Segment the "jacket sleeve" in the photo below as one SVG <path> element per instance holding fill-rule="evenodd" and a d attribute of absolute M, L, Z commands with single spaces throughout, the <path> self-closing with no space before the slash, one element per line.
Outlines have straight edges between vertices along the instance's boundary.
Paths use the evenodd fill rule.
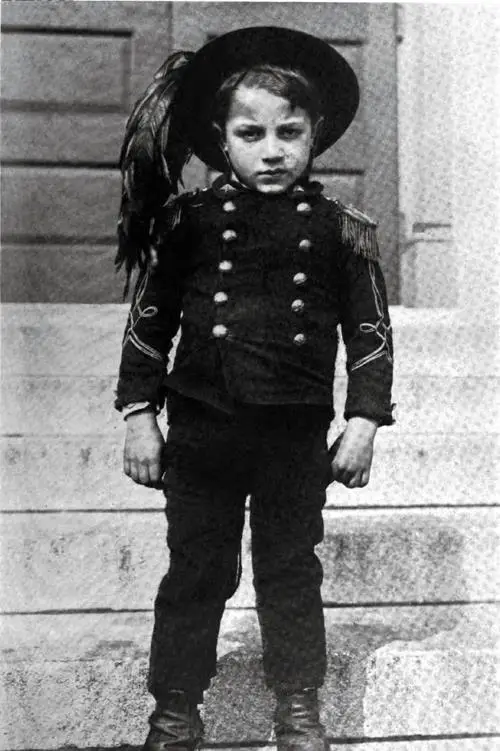
<path fill-rule="evenodd" d="M 122 351 L 116 395 L 115 408 L 121 412 L 125 405 L 140 402 L 150 402 L 158 411 L 162 408 L 165 398 L 165 380 L 167 373 L 168 358 L 172 343 L 179 326 L 181 314 L 183 281 L 182 258 L 184 249 L 179 241 L 179 232 L 172 231 L 163 236 L 160 233 L 156 244 L 159 262 L 155 269 L 149 268 L 140 275 L 135 290 L 123 338 Z"/>
<path fill-rule="evenodd" d="M 393 423 L 391 397 L 393 374 L 393 351 L 392 330 L 389 316 L 385 282 L 379 262 L 376 258 L 368 258 L 350 248 L 344 248 L 341 267 L 340 316 L 342 335 L 346 347 L 347 359 L 348 388 L 344 415 L 347 420 L 358 415 L 374 420 L 380 425 L 389 425 Z"/>

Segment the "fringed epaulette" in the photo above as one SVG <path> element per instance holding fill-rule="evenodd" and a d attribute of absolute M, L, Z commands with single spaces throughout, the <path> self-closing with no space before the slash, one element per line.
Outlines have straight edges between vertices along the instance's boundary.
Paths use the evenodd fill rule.
<path fill-rule="evenodd" d="M 370 260 L 378 260 L 380 257 L 376 231 L 378 223 L 362 212 L 350 205 L 345 205 L 337 200 L 333 202 L 337 205 L 340 226 L 341 238 L 344 243 L 353 250 L 354 253 L 362 256 Z"/>

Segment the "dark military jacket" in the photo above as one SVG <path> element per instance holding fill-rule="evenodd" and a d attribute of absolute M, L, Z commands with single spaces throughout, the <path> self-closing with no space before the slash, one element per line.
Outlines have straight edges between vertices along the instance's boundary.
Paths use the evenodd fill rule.
<path fill-rule="evenodd" d="M 158 218 L 155 230 L 159 266 L 143 274 L 138 283 L 125 332 L 115 407 L 145 401 L 161 406 L 168 388 L 230 411 L 234 403 L 331 405 L 339 323 L 347 352 L 348 391 L 344 417 L 363 416 L 384 424 L 391 424 L 392 338 L 383 276 L 377 257 L 374 233 L 367 219 L 348 212 L 340 203 L 323 197 L 319 183 L 307 182 L 279 195 L 265 195 L 219 179 L 210 189 L 181 197 Z M 167 358 L 180 322 L 181 334 L 172 371 L 167 375 Z"/>

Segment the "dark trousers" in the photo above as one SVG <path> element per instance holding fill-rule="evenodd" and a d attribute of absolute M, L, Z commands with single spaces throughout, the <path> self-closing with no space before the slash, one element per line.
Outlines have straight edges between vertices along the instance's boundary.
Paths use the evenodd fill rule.
<path fill-rule="evenodd" d="M 326 664 L 325 635 L 321 594 L 322 568 L 314 549 L 323 538 L 322 512 L 329 469 L 326 437 L 332 414 L 328 407 L 303 405 L 269 406 L 239 406 L 232 416 L 202 403 L 176 395 L 169 401 L 169 424 L 165 460 L 167 469 L 165 479 L 166 513 L 168 524 L 167 541 L 170 551 L 170 568 L 161 582 L 155 604 L 155 620 L 150 661 L 149 690 L 158 699 L 171 688 L 184 689 L 200 699 L 215 673 L 217 638 L 226 600 L 236 592 L 241 572 L 241 541 L 247 496 L 251 495 L 250 512 L 253 572 L 258 615 L 262 634 L 264 671 L 267 685 L 276 690 L 290 690 L 323 685 Z"/>

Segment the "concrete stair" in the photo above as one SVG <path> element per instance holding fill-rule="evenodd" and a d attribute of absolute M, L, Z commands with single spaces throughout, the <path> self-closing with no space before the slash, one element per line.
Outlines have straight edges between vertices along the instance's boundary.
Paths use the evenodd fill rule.
<path fill-rule="evenodd" d="M 323 600 L 330 604 L 395 603 L 424 603 L 490 601 L 499 598 L 499 582 L 492 569 L 498 547 L 498 509 L 461 508 L 457 509 L 408 509 L 397 512 L 391 509 L 325 510 L 325 539 L 320 551 L 325 573 Z M 169 566 L 162 512 L 73 512 L 17 513 L 5 515 L 2 524 L 2 610 L 8 612 L 110 608 L 115 610 L 151 608 L 159 578 L 157 574 Z M 243 543 L 243 579 L 231 603 L 235 607 L 254 607 L 251 578 L 250 541 L 247 523 Z"/>
<path fill-rule="evenodd" d="M 493 699 L 498 682 L 495 659 L 496 615 L 492 605 L 365 608 L 326 608 L 329 655 L 328 679 L 322 692 L 323 716 L 331 741 L 349 745 L 354 740 L 395 739 L 424 736 L 450 736 L 494 733 L 499 730 Z M 36 737 L 34 725 L 46 748 L 58 748 L 68 744 L 84 747 L 104 747 L 142 743 L 144 734 L 144 720 L 153 704 L 141 689 L 147 668 L 147 652 L 151 627 L 151 613 L 76 613 L 11 616 L 4 626 L 4 654 L 0 671 L 10 692 L 3 703 L 19 748 L 32 748 Z M 219 649 L 219 672 L 204 707 L 208 743 L 231 748 L 247 744 L 265 744 L 271 738 L 273 701 L 263 684 L 260 663 L 260 639 L 254 611 L 230 608 L 225 615 Z"/>
<path fill-rule="evenodd" d="M 490 352 L 497 333 L 491 325 L 474 328 L 451 311 L 392 310 L 397 353 L 394 398 L 398 405 L 396 426 L 379 432 L 370 487 L 357 492 L 331 485 L 325 512 L 325 541 L 320 551 L 325 570 L 324 596 L 329 646 L 329 677 L 321 695 L 332 750 L 381 751 L 492 751 L 499 748 L 498 691 L 498 409 L 498 367 Z M 3 305 L 2 309 L 1 500 L 1 694 L 0 749 L 5 750 L 112 747 L 141 744 L 151 701 L 144 689 L 151 624 L 151 606 L 159 579 L 168 564 L 161 494 L 132 485 L 121 473 L 123 423 L 111 404 L 127 307 L 119 305 Z M 272 700 L 263 685 L 246 529 L 243 582 L 226 611 L 219 650 L 219 673 L 206 699 L 205 712 L 209 746 L 228 749 L 272 748 Z M 339 378 L 336 399 L 340 413 L 346 379 Z M 332 438 L 343 426 L 339 419 L 332 429 Z"/>

